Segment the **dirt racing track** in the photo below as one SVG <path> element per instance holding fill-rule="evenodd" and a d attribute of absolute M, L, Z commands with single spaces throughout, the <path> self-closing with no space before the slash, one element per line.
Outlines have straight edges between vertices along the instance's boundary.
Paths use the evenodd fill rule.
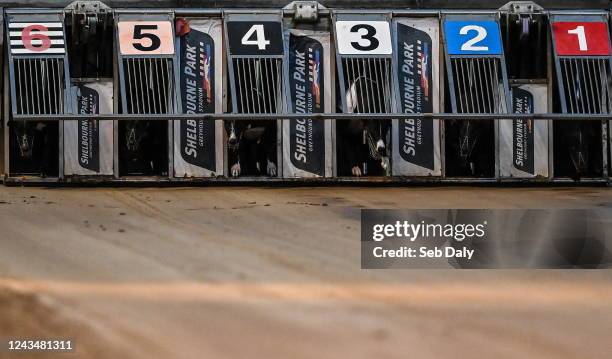
<path fill-rule="evenodd" d="M 612 348 L 608 335 L 612 332 L 612 271 L 592 271 L 360 270 L 359 249 L 359 209 L 364 208 L 556 208 L 611 207 L 612 194 L 605 188 L 293 188 L 45 189 L 1 187 L 0 192 L 0 338 L 73 338 L 77 356 L 57 353 L 57 357 L 100 358 L 388 358 L 438 358 L 443 356 L 514 358 L 608 358 Z M 27 356 L 1 351 L 2 358 Z M 28 353 L 30 358 L 54 356 Z"/>

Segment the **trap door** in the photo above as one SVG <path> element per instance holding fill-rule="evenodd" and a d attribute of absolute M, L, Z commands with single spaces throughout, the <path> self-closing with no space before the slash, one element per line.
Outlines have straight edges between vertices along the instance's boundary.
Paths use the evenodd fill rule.
<path fill-rule="evenodd" d="M 87 82 L 73 82 L 70 89 L 72 97 L 74 114 L 83 115 L 83 118 L 76 121 L 64 121 L 63 127 L 64 141 L 64 176 L 71 176 L 78 175 L 82 176 L 91 175 L 113 175 L 113 148 L 114 126 L 112 121 L 100 121 L 87 119 L 87 115 L 106 114 L 114 114 L 114 95 L 113 80 L 107 79 Z"/>
<path fill-rule="evenodd" d="M 393 60 L 393 68 L 395 92 L 395 107 L 399 113 L 440 113 L 440 27 L 438 18 L 412 18 L 396 17 L 393 21 L 393 45 L 395 49 Z M 397 176 L 441 176 L 440 141 L 440 121 L 432 119 L 395 119 L 392 123 L 392 175 Z"/>
<path fill-rule="evenodd" d="M 552 62 L 547 61 L 549 42 L 547 34 L 548 24 L 548 16 L 538 10 L 531 12 L 527 8 L 519 9 L 517 5 L 501 12 L 501 28 L 504 39 L 504 46 L 512 99 L 512 107 L 509 112 L 522 114 L 547 113 L 549 104 L 549 68 Z M 549 135 L 551 127 L 549 120 L 515 119 L 499 121 L 499 150 L 500 178 L 505 179 L 528 179 L 549 180 Z"/>
<path fill-rule="evenodd" d="M 11 100 L 11 114 L 16 115 L 36 115 L 65 114 L 71 112 L 70 91 L 66 88 L 69 81 L 69 69 L 66 49 L 63 17 L 60 13 L 48 11 L 36 11 L 36 15 L 30 10 L 14 10 L 6 12 L 5 22 L 6 26 L 6 37 L 9 48 L 8 54 Z M 8 132 L 9 161 L 7 167 L 10 175 L 42 175 L 59 178 L 62 174 L 63 160 L 62 127 L 60 122 L 22 122 L 11 124 L 5 127 Z"/>
<path fill-rule="evenodd" d="M 499 22 L 497 15 L 492 13 L 480 15 L 443 15 L 443 23 L 447 73 L 448 79 L 450 100 L 453 113 L 481 113 L 485 114 L 506 113 L 510 107 L 510 95 Z M 476 156 L 487 156 L 491 163 L 484 163 L 481 167 L 494 165 L 493 171 L 486 169 L 481 170 L 492 175 L 487 177 L 498 177 L 499 169 L 498 120 L 495 120 L 492 132 L 481 133 L 473 138 L 466 136 L 461 138 L 458 148 L 446 151 L 446 168 L 448 169 L 450 159 L 448 154 L 457 151 L 460 159 Z M 480 154 L 472 154 L 473 149 L 478 149 L 476 142 L 490 139 L 491 135 L 495 138 L 492 153 Z M 466 126 L 473 129 L 480 125 L 474 121 L 469 121 Z M 453 141 L 446 136 L 446 141 Z M 469 128 L 465 131 L 469 134 Z"/>
<path fill-rule="evenodd" d="M 332 96 L 335 84 L 333 80 L 331 30 L 329 18 L 322 18 L 313 27 L 313 24 L 302 25 L 291 21 L 287 21 L 284 35 L 285 53 L 286 102 L 289 113 L 332 113 L 334 108 L 334 100 Z M 334 125 L 333 120 L 320 121 L 305 119 L 283 120 L 283 177 L 290 178 L 333 177 L 333 165 Z"/>
<path fill-rule="evenodd" d="M 175 93 L 176 64 L 175 55 L 173 15 L 168 13 L 148 14 L 120 14 L 116 15 L 117 52 L 119 79 L 118 77 L 122 113 L 138 115 L 154 115 L 173 114 L 177 112 L 177 103 Z M 170 145 L 172 126 L 168 121 L 146 121 L 135 127 L 137 131 L 118 131 L 117 150 L 119 175 L 168 175 L 169 164 L 172 163 Z M 152 140 L 149 136 L 165 132 L 164 138 L 156 138 Z M 124 121 L 117 126 L 130 126 L 129 121 Z"/>
<path fill-rule="evenodd" d="M 364 13 L 337 11 L 333 15 L 340 102 L 343 113 L 360 114 L 384 114 L 393 112 L 392 59 L 393 51 L 390 22 L 391 14 L 387 13 L 368 12 Z M 364 175 L 369 175 L 368 163 L 373 159 L 382 164 L 385 156 L 377 152 L 377 137 L 382 137 L 386 145 L 386 158 L 391 147 L 389 134 L 381 120 L 375 127 L 379 127 L 381 136 L 373 136 L 365 132 L 362 137 L 361 144 L 368 147 L 368 154 L 361 167 Z M 346 134 L 338 132 L 336 152 L 356 151 L 355 145 L 347 148 Z M 337 153 L 338 166 L 345 165 L 346 157 Z M 389 162 L 383 172 L 390 173 Z M 362 118 L 367 121 L 367 115 Z"/>
<path fill-rule="evenodd" d="M 177 62 L 179 74 L 178 81 L 178 95 L 179 108 L 182 114 L 223 113 L 225 96 L 224 80 L 223 27 L 221 18 L 179 18 L 175 20 Z M 224 136 L 223 121 L 189 120 L 180 120 L 173 123 L 174 177 L 211 177 L 224 175 Z"/>
<path fill-rule="evenodd" d="M 100 121 L 89 119 L 93 115 L 115 113 L 115 103 L 113 74 L 114 50 L 114 19 L 109 9 L 102 5 L 97 13 L 90 13 L 86 15 L 73 7 L 65 8 L 64 17 L 68 54 L 70 61 L 70 88 L 73 113 L 80 116 L 77 121 L 63 121 L 64 173 L 65 177 L 94 176 L 110 176 L 114 175 L 113 168 L 114 126 L 113 121 Z"/>
<path fill-rule="evenodd" d="M 549 120 L 515 119 L 501 121 L 499 138 L 500 144 L 500 178 L 548 178 Z M 519 85 L 511 85 L 512 105 L 512 112 L 521 114 L 540 113 L 548 113 L 548 86 L 544 84 L 529 84 Z"/>
<path fill-rule="evenodd" d="M 612 56 L 607 15 L 601 14 L 583 14 L 569 15 L 551 14 L 550 18 L 559 101 L 562 113 L 571 114 L 612 114 L 612 79 L 611 62 Z M 605 139 L 607 130 L 606 122 L 578 122 L 556 122 L 554 134 L 554 156 L 562 157 L 568 146 L 576 146 L 577 151 L 563 160 L 555 157 L 555 177 L 568 174 L 562 167 L 569 164 L 583 172 L 580 176 L 589 177 L 607 177 L 607 143 Z M 571 135 L 570 143 L 563 143 L 569 132 L 576 132 Z"/>
<path fill-rule="evenodd" d="M 232 112 L 243 114 L 280 114 L 285 113 L 283 68 L 284 54 L 282 12 L 278 11 L 263 12 L 256 14 L 237 11 L 226 11 L 224 15 L 229 79 L 231 94 Z M 281 131 L 281 120 L 276 120 L 276 155 L 277 175 L 282 174 Z M 265 174 L 265 168 L 260 171 Z"/>

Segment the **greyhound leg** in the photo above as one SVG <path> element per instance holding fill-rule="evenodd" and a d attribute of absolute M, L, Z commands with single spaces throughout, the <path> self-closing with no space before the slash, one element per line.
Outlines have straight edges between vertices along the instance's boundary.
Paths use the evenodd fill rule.
<path fill-rule="evenodd" d="M 381 158 L 380 163 L 381 167 L 386 175 L 389 176 L 391 173 L 389 156 L 386 144 L 389 139 L 388 137 L 389 133 L 389 127 L 387 121 L 379 121 L 379 138 L 377 142 L 376 149 Z"/>
<path fill-rule="evenodd" d="M 346 142 L 343 149 L 350 164 L 351 168 L 351 173 L 353 176 L 360 177 L 363 173 L 361 168 L 366 157 L 363 150 L 364 144 L 364 134 L 366 130 L 366 126 L 360 118 L 359 120 L 351 120 L 347 123 L 346 130 Z"/>
<path fill-rule="evenodd" d="M 51 144 L 50 138 L 46 124 L 42 123 L 37 123 L 35 135 L 41 140 L 36 142 L 39 142 L 41 146 L 39 149 L 33 149 L 40 152 L 40 164 L 39 169 L 40 175 L 43 179 L 50 170 L 50 160 L 51 152 L 49 147 Z"/>
<path fill-rule="evenodd" d="M 277 168 L 276 164 L 268 159 L 267 162 L 267 170 L 268 176 L 273 177 L 275 177 L 277 174 Z"/>
<path fill-rule="evenodd" d="M 228 142 L 230 161 L 231 164 L 230 173 L 232 177 L 239 177 L 242 171 L 240 163 L 239 144 L 238 137 L 236 134 L 236 130 L 235 121 L 230 121 L 230 133 L 228 137 Z"/>
<path fill-rule="evenodd" d="M 272 177 L 276 177 L 278 171 L 275 159 L 276 157 L 277 146 L 276 141 L 276 126 L 273 124 L 267 123 L 265 133 L 264 132 L 263 144 L 266 156 L 266 171 L 268 176 Z"/>
<path fill-rule="evenodd" d="M 382 121 L 379 121 L 379 138 L 376 145 L 376 149 L 378 153 L 382 156 L 384 156 L 386 152 L 386 147 L 384 139 L 383 141 L 384 133 Z"/>
<path fill-rule="evenodd" d="M 232 177 L 236 177 L 240 176 L 242 171 L 240 162 L 240 158 L 239 149 L 233 149 L 229 151 L 229 153 L 231 166 L 230 171 Z"/>
<path fill-rule="evenodd" d="M 240 162 L 237 162 L 231 166 L 231 173 L 232 177 L 239 177 L 241 173 L 241 169 Z"/>

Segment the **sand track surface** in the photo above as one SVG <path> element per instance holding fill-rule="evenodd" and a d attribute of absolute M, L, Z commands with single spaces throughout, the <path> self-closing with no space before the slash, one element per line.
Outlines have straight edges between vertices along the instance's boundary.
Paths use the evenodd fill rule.
<path fill-rule="evenodd" d="M 612 351 L 612 270 L 360 270 L 359 219 L 361 208 L 612 208 L 612 192 L 606 188 L 484 188 L 462 187 L 380 188 L 335 187 L 299 188 L 151 188 L 53 189 L 0 187 L 0 358 L 438 358 L 442 357 L 547 358 L 609 358 Z M 6 350 L 6 340 L 23 338 L 73 339 L 75 353 L 11 353 Z"/>

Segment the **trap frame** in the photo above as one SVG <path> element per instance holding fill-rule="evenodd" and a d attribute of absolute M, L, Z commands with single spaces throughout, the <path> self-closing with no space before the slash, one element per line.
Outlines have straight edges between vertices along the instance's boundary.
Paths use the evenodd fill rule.
<path fill-rule="evenodd" d="M 115 174 L 119 177 L 111 178 L 60 178 L 25 178 L 11 174 L 8 161 L 7 134 L 5 129 L 5 183 L 138 183 L 145 182 L 166 183 L 245 182 L 351 182 L 420 183 L 427 182 L 448 183 L 463 182 L 470 183 L 525 182 L 532 183 L 530 179 L 515 178 L 511 179 L 502 178 L 498 175 L 499 167 L 495 170 L 496 175 L 490 178 L 451 178 L 447 176 L 444 160 L 444 134 L 440 133 L 441 151 L 441 177 L 396 176 L 376 178 L 317 178 L 313 179 L 265 178 L 174 178 L 170 175 L 162 176 L 130 178 L 119 175 L 116 167 Z M 369 118 L 394 120 L 405 119 L 435 119 L 443 123 L 450 120 L 497 121 L 508 121 L 514 119 L 531 119 L 535 121 L 543 121 L 550 120 L 555 123 L 570 120 L 600 121 L 603 127 L 601 140 L 606 152 L 603 158 L 606 169 L 608 161 L 608 121 L 612 120 L 608 113 L 592 114 L 581 114 L 559 113 L 514 115 L 497 111 L 478 111 L 460 110 L 456 102 L 453 113 L 444 113 L 445 100 L 453 100 L 444 95 L 446 83 L 441 80 L 440 89 L 441 112 L 407 115 L 398 111 L 395 107 L 390 112 L 368 114 Z M 113 120 L 119 122 L 127 120 L 176 121 L 192 119 L 205 121 L 224 120 L 240 121 L 242 114 L 180 114 L 177 110 L 176 90 L 175 88 L 173 111 L 165 114 L 131 114 L 124 108 L 124 114 L 109 115 L 105 114 L 89 116 L 90 118 L 101 121 Z M 71 114 L 72 110 L 60 115 L 13 113 L 11 110 L 15 92 L 14 81 L 10 78 L 9 61 L 5 61 L 5 124 L 14 121 L 68 121 L 77 120 L 80 116 Z M 168 14 L 169 18 L 181 17 L 224 16 L 237 10 L 229 8 L 223 9 L 188 8 L 163 10 L 147 9 L 114 9 L 115 16 L 154 15 L 158 16 L 160 12 Z M 411 19 L 430 18 L 444 19 L 455 16 L 466 16 L 467 10 L 459 10 L 435 8 L 408 10 L 391 9 L 381 11 L 388 14 L 391 23 L 398 17 Z M 356 117 L 350 114 L 339 114 L 327 111 L 321 114 L 303 114 L 299 118 L 329 121 L 333 120 L 342 121 Z M 295 118 L 284 108 L 281 113 L 249 114 L 247 120 L 279 120 Z M 300 11 L 295 8 L 276 11 L 268 9 L 251 9 L 245 11 L 256 16 L 263 14 L 276 13 L 281 18 L 293 18 Z M 574 14 L 582 15 L 595 12 L 603 15 L 608 22 L 608 12 L 603 10 L 585 10 L 553 11 L 543 10 L 543 15 Z M 11 12 L 33 13 L 48 12 L 57 13 L 64 10 L 48 9 L 18 9 L 4 10 L 5 15 Z M 468 12 L 480 16 L 496 16 L 507 10 L 477 10 Z M 609 180 L 607 171 L 597 178 L 583 178 L 584 183 L 605 183 Z M 329 10 L 319 7 L 316 14 L 320 18 L 330 18 L 336 10 Z M 549 182 L 570 182 L 571 178 L 547 178 Z M 449 71 L 449 56 L 441 65 L 441 72 Z M 587 2 L 593 8 L 602 9 L 601 1 Z M 361 12 L 373 14 L 382 12 L 378 9 Z M 506 80 L 504 92 L 507 96 L 510 87 Z M 168 146 L 168 155 L 172 157 L 171 140 Z M 508 97 L 504 102 L 507 109 L 511 108 Z M 121 56 L 117 55 L 116 61 L 119 65 Z M 549 99 L 558 95 L 548 93 Z M 279 174 L 281 160 L 278 156 Z M 236 94 L 231 92 L 232 99 L 236 98 Z M 228 71 L 228 77 L 232 77 L 232 71 Z M 173 79 L 176 86 L 177 73 Z M 125 93 L 121 93 L 122 103 Z M 584 4 L 572 6 L 584 7 Z M 440 46 L 447 46 L 443 41 Z M 495 155 L 497 162 L 500 155 Z M 336 46 L 336 38 L 332 37 Z M 116 76 L 117 81 L 122 76 Z M 228 61 L 228 68 L 232 65 Z"/>

